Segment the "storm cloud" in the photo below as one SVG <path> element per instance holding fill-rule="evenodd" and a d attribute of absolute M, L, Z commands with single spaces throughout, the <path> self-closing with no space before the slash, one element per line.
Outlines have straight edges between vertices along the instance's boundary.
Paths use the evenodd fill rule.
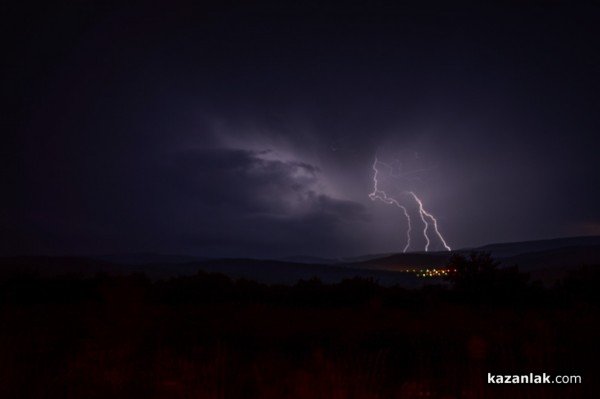
<path fill-rule="evenodd" d="M 211 253 L 222 251 L 222 255 L 236 253 L 266 256 L 274 254 L 283 255 L 292 251 L 308 253 L 318 245 L 330 255 L 339 255 L 347 250 L 344 246 L 352 241 L 352 234 L 343 233 L 349 225 L 358 230 L 369 218 L 365 205 L 356 202 L 335 198 L 320 191 L 320 171 L 318 167 L 304 162 L 269 159 L 272 150 L 256 151 L 218 148 L 187 151 L 177 155 L 166 172 L 171 190 L 170 203 L 179 223 L 172 228 L 185 231 L 186 240 L 190 241 L 193 248 L 206 248 Z"/>
<path fill-rule="evenodd" d="M 407 223 L 399 209 L 368 198 L 374 187 L 372 166 L 376 156 L 393 166 L 394 177 L 381 182 L 396 196 L 414 190 L 438 220 L 440 229 L 453 249 L 494 243 L 595 233 L 600 222 L 600 170 L 597 166 L 600 78 L 598 9 L 592 7 L 539 6 L 535 4 L 462 7 L 445 3 L 435 6 L 405 5 L 386 9 L 349 4 L 344 10 L 325 7 L 209 7 L 177 2 L 163 6 L 54 9 L 32 15 L 27 10 L 15 11 L 7 50 L 9 75 L 3 95 L 5 139 L 2 173 L 5 191 L 0 222 L 2 254 L 95 254 L 145 251 L 216 256 L 346 255 L 400 251 L 405 245 Z M 415 251 L 423 248 L 419 223 L 415 224 Z"/>

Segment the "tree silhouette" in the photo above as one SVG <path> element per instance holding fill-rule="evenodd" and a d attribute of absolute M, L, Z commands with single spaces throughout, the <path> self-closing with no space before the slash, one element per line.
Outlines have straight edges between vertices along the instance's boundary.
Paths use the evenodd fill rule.
<path fill-rule="evenodd" d="M 493 259 L 489 253 L 473 251 L 467 256 L 457 253 L 451 256 L 446 266 L 451 271 L 445 279 L 451 282 L 454 290 L 461 298 L 472 300 L 488 302 L 516 303 L 526 298 L 529 288 L 529 274 L 520 273 L 517 266 L 501 267 L 501 263 Z"/>

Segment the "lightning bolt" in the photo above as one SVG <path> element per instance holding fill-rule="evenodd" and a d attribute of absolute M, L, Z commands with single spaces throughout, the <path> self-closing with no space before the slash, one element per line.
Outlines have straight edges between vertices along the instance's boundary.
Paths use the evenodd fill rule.
<path fill-rule="evenodd" d="M 393 177 L 401 177 L 393 173 L 393 167 L 390 165 L 380 161 L 376 156 L 372 167 L 374 172 L 373 179 L 373 192 L 369 194 L 369 198 L 374 201 L 379 200 L 387 204 L 396 206 L 401 208 L 408 222 L 407 235 L 407 243 L 403 250 L 403 253 L 407 251 L 411 244 L 411 231 L 412 229 L 410 216 L 406 207 L 401 204 L 396 199 L 389 196 L 384 191 L 379 188 L 379 183 L 378 176 L 380 171 L 377 166 L 379 164 L 383 165 L 390 170 L 390 175 Z M 428 219 L 430 220 L 436 234 L 447 251 L 452 251 L 439 231 L 436 218 L 431 214 L 425 210 L 422 202 L 414 192 L 410 191 L 404 193 L 409 195 L 417 202 L 419 209 L 419 214 L 421 219 L 424 224 L 423 234 L 426 241 L 425 252 L 428 252 L 430 241 L 428 234 L 430 223 Z"/>
<path fill-rule="evenodd" d="M 422 202 L 413 191 L 408 192 L 415 200 L 419 206 L 419 211 L 421 218 L 425 225 L 424 231 L 424 235 L 426 239 L 426 245 L 425 250 L 427 253 L 430 242 L 428 237 L 427 232 L 429 224 L 424 217 L 428 217 L 432 222 L 434 230 L 444 246 L 446 250 L 451 251 L 451 248 L 447 244 L 443 237 L 438 230 L 437 221 L 434 216 L 427 212 L 424 208 Z"/>
<path fill-rule="evenodd" d="M 369 194 L 369 198 L 374 201 L 379 200 L 387 204 L 391 205 L 395 205 L 402 209 L 408 223 L 407 233 L 407 241 L 406 245 L 403 250 L 404 254 L 407 251 L 411 244 L 410 240 L 411 226 L 411 219 L 406 208 L 402 205 L 395 199 L 388 196 L 384 191 L 379 189 L 378 184 L 378 175 L 379 171 L 376 164 L 380 163 L 391 168 L 390 166 L 381 162 L 375 156 L 375 160 L 372 167 L 374 171 L 373 180 L 374 189 L 372 193 Z"/>

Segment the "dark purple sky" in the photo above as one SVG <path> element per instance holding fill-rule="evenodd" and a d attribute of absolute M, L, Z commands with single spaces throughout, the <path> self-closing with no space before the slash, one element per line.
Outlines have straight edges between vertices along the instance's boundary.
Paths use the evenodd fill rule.
<path fill-rule="evenodd" d="M 425 244 L 417 207 L 405 194 L 413 190 L 437 219 L 440 232 L 453 249 L 496 242 L 600 234 L 600 165 L 597 157 L 600 141 L 600 9 L 548 3 L 456 7 L 419 2 L 420 6 L 371 6 L 369 2 L 346 3 L 344 7 L 307 5 L 294 8 L 265 4 L 255 8 L 200 6 L 191 1 L 141 7 L 47 6 L 43 9 L 22 5 L 5 13 L 3 95 L 1 254 L 95 254 L 145 251 L 216 256 L 352 255 L 403 250 L 406 243 L 407 222 L 400 208 L 368 199 L 373 187 L 374 156 L 391 165 L 395 178 L 382 170 L 381 188 L 405 205 L 413 219 L 413 250 L 422 250 Z M 430 249 L 443 249 L 435 238 Z"/>

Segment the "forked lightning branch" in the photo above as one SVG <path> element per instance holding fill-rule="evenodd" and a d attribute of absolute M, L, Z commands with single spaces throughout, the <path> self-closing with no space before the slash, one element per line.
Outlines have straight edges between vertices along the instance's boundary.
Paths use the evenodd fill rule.
<path fill-rule="evenodd" d="M 377 200 L 389 205 L 393 205 L 401 209 L 407 220 L 406 244 L 402 252 L 407 252 L 411 246 L 412 222 L 411 217 L 406 205 L 399 200 L 387 194 L 384 190 L 380 188 L 379 174 L 381 173 L 380 167 L 384 167 L 388 171 L 388 175 L 392 178 L 399 177 L 393 173 L 393 167 L 389 164 L 382 162 L 376 156 L 372 168 L 374 172 L 373 179 L 373 192 L 369 193 L 369 198 L 374 201 Z M 420 198 L 412 191 L 402 191 L 402 199 L 407 198 L 416 202 L 418 209 L 418 213 L 420 218 L 423 223 L 423 235 L 425 239 L 425 245 L 424 249 L 427 253 L 431 244 L 431 234 L 437 236 L 444 247 L 448 251 L 452 250 L 442 235 L 439 231 L 437 219 L 429 212 L 425 208 Z"/>

